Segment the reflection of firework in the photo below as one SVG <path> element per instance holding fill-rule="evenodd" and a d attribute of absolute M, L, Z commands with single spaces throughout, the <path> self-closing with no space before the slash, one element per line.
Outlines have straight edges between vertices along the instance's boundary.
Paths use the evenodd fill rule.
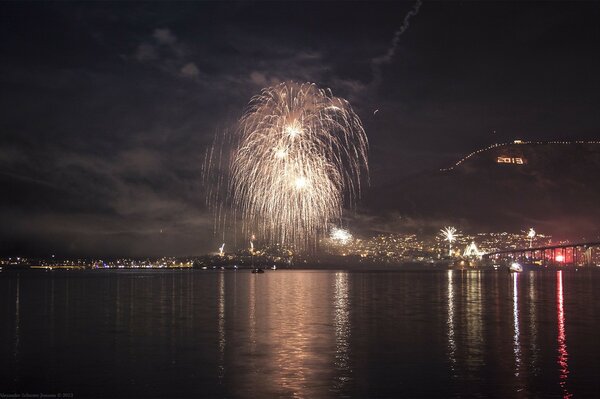
<path fill-rule="evenodd" d="M 233 148 L 229 165 L 229 193 L 235 213 L 242 217 L 244 234 L 255 231 L 267 242 L 291 245 L 299 249 L 309 250 L 315 247 L 319 235 L 325 232 L 329 220 L 341 219 L 342 209 L 345 199 L 351 206 L 360 192 L 361 173 L 368 170 L 367 161 L 368 142 L 360 120 L 345 100 L 333 96 L 329 90 L 321 90 L 313 84 L 300 84 L 287 82 L 263 90 L 261 94 L 253 98 L 231 141 Z"/>

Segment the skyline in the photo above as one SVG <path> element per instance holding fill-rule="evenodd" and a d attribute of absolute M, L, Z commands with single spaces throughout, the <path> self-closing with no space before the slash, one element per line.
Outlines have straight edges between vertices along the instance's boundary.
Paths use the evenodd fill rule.
<path fill-rule="evenodd" d="M 209 251 L 220 238 L 213 237 L 213 217 L 204 204 L 205 193 L 200 178 L 203 153 L 216 133 L 234 127 L 249 99 L 263 88 L 284 80 L 311 81 L 348 100 L 363 122 L 370 144 L 371 185 L 365 191 L 358 213 L 345 219 L 356 231 L 396 214 L 421 224 L 422 220 L 409 213 L 412 197 L 395 209 L 395 197 L 382 206 L 371 199 L 387 196 L 412 176 L 446 167 L 479 147 L 516 140 L 598 140 L 600 93 L 600 55 L 594 51 L 600 41 L 595 24 L 600 12 L 598 3 L 423 3 L 393 47 L 391 41 L 416 3 L 194 3 L 2 4 L 0 80 L 0 181 L 4 194 L 0 202 L 2 252 L 6 254 L 27 250 L 36 253 L 150 255 L 190 255 Z M 424 221 L 425 226 L 448 221 L 454 215 Z M 423 196 L 436 196 L 437 191 L 423 188 Z M 374 62 L 390 53 L 394 54 L 385 63 Z M 380 65 L 380 79 L 376 79 L 373 64 Z M 533 224 L 527 220 L 514 231 Z M 401 230 L 402 224 L 383 227 Z"/>

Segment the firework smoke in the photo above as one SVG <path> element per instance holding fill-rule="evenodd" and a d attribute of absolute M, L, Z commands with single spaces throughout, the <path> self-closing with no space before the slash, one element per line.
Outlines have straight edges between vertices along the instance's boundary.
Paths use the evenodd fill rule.
<path fill-rule="evenodd" d="M 368 142 L 360 120 L 346 101 L 332 95 L 331 91 L 319 89 L 315 84 L 287 82 L 265 89 L 251 100 L 246 112 L 240 121 L 239 127 L 227 141 L 231 143 L 232 149 L 228 165 L 227 180 L 227 194 L 234 217 L 239 216 L 242 222 L 242 233 L 246 236 L 255 231 L 260 240 L 272 244 L 279 243 L 294 247 L 299 250 L 311 250 L 315 248 L 318 238 L 325 233 L 329 222 L 341 219 L 344 204 L 353 205 L 360 194 L 361 183 L 368 171 L 367 154 Z M 218 212 L 222 201 L 214 201 Z M 222 152 L 218 152 L 218 165 L 221 161 Z M 217 152 L 211 149 L 210 160 Z"/>
<path fill-rule="evenodd" d="M 407 30 L 410 24 L 410 20 L 412 17 L 417 15 L 422 4 L 422 0 L 417 0 L 412 9 L 406 14 L 400 27 L 394 34 L 391 44 L 387 51 L 384 55 L 372 59 L 373 80 L 372 85 L 378 86 L 381 81 L 381 65 L 389 63 L 394 56 L 402 34 Z"/>

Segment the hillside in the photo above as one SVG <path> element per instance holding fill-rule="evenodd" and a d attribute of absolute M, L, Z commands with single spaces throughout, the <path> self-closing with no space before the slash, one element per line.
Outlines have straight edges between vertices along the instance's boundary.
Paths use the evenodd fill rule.
<path fill-rule="evenodd" d="M 553 142 L 549 143 L 515 143 L 496 145 L 477 151 L 462 159 L 449 168 L 413 176 L 385 188 L 386 196 L 372 195 L 366 198 L 370 207 L 386 212 L 392 211 L 413 219 L 426 221 L 439 220 L 460 222 L 476 229 L 497 230 L 516 230 L 531 226 L 558 236 L 569 236 L 594 235 L 598 233 L 600 224 L 600 142 L 573 143 Z"/>

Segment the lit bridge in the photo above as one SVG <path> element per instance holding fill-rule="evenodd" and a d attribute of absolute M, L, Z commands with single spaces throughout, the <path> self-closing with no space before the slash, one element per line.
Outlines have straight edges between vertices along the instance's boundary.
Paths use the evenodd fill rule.
<path fill-rule="evenodd" d="M 590 265 L 594 263 L 594 255 L 598 256 L 598 251 L 600 251 L 600 242 L 585 242 L 587 243 L 563 244 L 530 248 L 510 249 L 488 253 L 483 255 L 483 260 L 523 260 L 531 262 L 538 262 L 547 264 L 562 265 Z M 593 251 L 594 247 L 597 250 Z"/>

